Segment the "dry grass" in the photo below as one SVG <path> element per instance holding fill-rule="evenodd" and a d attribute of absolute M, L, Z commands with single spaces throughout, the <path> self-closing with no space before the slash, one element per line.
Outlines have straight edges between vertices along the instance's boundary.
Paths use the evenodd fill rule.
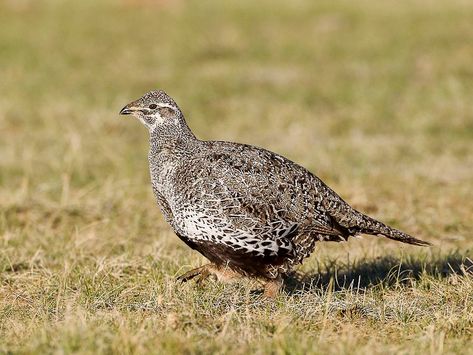
<path fill-rule="evenodd" d="M 473 5 L 466 1 L 349 2 L 345 1 L 188 1 L 22 1 L 0 1 L 0 135 L 0 353 L 141 353 L 152 352 L 225 353 L 432 353 L 473 353 L 473 265 L 473 102 Z M 137 122 L 118 118 L 118 110 L 128 101 L 157 86 L 166 89 L 186 111 L 189 123 L 200 137 L 233 140 L 263 146 L 283 154 L 310 168 L 357 208 L 437 245 L 427 250 L 369 237 L 343 244 L 322 244 L 274 304 L 261 300 L 257 282 L 246 281 L 229 286 L 209 282 L 202 288 L 174 283 L 174 276 L 205 261 L 187 248 L 169 231 L 155 206 L 147 171 L 147 136 Z"/>

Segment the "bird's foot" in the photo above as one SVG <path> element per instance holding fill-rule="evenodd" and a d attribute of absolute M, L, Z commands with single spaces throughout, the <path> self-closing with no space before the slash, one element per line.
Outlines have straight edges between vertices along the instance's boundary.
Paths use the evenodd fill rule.
<path fill-rule="evenodd" d="M 225 283 L 231 282 L 241 277 L 242 276 L 226 267 L 219 267 L 210 263 L 191 270 L 178 277 L 176 281 L 186 282 L 198 276 L 197 283 L 200 283 L 205 280 L 210 276 L 214 276 L 218 280 Z"/>
<path fill-rule="evenodd" d="M 200 267 L 191 270 L 179 276 L 176 280 L 180 282 L 186 282 L 198 276 L 197 283 L 200 283 L 209 277 L 211 273 L 210 274 L 209 268 L 213 265 L 209 264 L 207 264 Z"/>
<path fill-rule="evenodd" d="M 267 281 L 264 287 L 263 297 L 270 299 L 272 299 L 276 298 L 280 291 L 283 285 L 283 280 L 281 276 L 278 276 L 277 278 Z"/>

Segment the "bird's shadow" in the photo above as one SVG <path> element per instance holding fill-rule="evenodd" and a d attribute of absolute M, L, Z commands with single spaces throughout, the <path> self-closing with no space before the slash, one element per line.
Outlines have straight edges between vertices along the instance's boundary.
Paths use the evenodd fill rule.
<path fill-rule="evenodd" d="M 370 260 L 363 258 L 349 262 L 340 262 L 340 260 L 331 260 L 318 263 L 317 272 L 295 273 L 288 275 L 285 281 L 285 292 L 289 294 L 304 293 L 314 289 L 325 290 L 330 289 L 334 291 L 351 290 L 357 290 L 362 292 L 370 288 L 379 287 L 388 288 L 401 285 L 412 285 L 425 276 L 441 279 L 454 275 L 473 277 L 473 253 L 469 251 L 465 252 L 456 251 L 446 255 L 414 256 L 385 256 Z"/>

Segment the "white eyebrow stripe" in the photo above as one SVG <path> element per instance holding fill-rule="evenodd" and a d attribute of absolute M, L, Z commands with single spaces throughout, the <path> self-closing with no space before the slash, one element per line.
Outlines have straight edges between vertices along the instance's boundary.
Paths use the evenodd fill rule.
<path fill-rule="evenodd" d="M 166 107 L 172 109 L 174 111 L 176 110 L 174 106 L 167 104 L 163 103 L 159 103 L 158 106 L 162 107 Z"/>

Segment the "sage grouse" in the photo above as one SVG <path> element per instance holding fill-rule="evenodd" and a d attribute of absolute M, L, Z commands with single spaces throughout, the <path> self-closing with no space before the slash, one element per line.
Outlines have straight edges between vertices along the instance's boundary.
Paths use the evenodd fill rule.
<path fill-rule="evenodd" d="M 153 190 L 162 213 L 179 238 L 206 257 L 211 263 L 188 272 L 177 279 L 186 281 L 197 276 L 201 280 L 212 274 L 221 279 L 243 276 L 257 277 L 266 282 L 264 296 L 274 297 L 282 285 L 284 275 L 311 254 L 318 241 L 345 241 L 351 236 L 362 234 L 381 235 L 394 240 L 415 245 L 425 245 L 429 244 L 388 226 L 354 209 L 316 176 L 304 168 L 280 155 L 255 146 L 221 141 L 204 141 L 197 139 L 186 123 L 183 113 L 172 98 L 162 90 L 150 92 L 125 106 L 119 114 L 136 116 L 148 129 L 150 136 L 149 164 Z"/>

